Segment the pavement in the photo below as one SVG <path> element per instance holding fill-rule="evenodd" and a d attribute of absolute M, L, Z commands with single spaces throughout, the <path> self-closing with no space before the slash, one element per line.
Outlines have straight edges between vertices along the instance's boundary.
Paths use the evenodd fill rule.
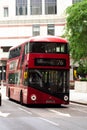
<path fill-rule="evenodd" d="M 70 89 L 70 102 L 81 104 L 83 105 L 87 105 L 87 93 L 85 93 L 77 92 L 76 90 L 72 89 Z M 1 90 L 0 88 L 0 91 L 2 95 L 2 100 L 4 100 L 8 98 L 7 96 L 6 98 L 6 87 L 4 86 L 0 86 Z"/>
<path fill-rule="evenodd" d="M 70 90 L 70 101 L 74 103 L 82 104 L 83 105 L 87 105 L 87 93 L 83 92 L 78 92 L 74 89 L 72 90 Z"/>

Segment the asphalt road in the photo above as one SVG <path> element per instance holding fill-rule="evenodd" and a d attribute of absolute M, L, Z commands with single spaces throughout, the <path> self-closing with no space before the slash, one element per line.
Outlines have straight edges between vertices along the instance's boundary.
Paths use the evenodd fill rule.
<path fill-rule="evenodd" d="M 87 106 L 83 105 L 75 104 L 71 103 L 67 106 L 55 107 L 37 107 L 22 106 L 19 104 L 15 102 L 8 100 L 8 98 L 4 98 L 6 99 L 2 99 L 2 106 L 0 106 L 0 130 L 46 130 L 44 129 L 49 130 L 87 130 Z"/>

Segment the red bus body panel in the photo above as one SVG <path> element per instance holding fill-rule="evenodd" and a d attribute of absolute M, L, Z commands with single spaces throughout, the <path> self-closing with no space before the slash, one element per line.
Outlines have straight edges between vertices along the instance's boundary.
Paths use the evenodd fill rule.
<path fill-rule="evenodd" d="M 44 93 L 33 88 L 29 88 L 28 91 L 29 92 L 28 97 L 28 98 L 27 102 L 28 100 L 27 104 L 67 104 L 70 102 L 65 102 L 65 101 L 57 97 L 51 96 L 53 95 L 47 94 L 45 93 L 44 95 Z M 32 95 L 35 95 L 36 96 L 36 100 L 35 101 L 31 100 Z"/>
<path fill-rule="evenodd" d="M 55 54 L 43 54 L 45 55 L 41 54 L 36 54 L 38 53 L 34 54 L 30 54 L 26 56 L 30 58 L 27 58 L 30 60 L 26 62 L 28 62 L 28 67 L 31 68 L 47 68 L 60 69 L 69 69 L 70 68 L 69 63 L 70 62 L 69 59 L 69 55 L 67 54 L 56 54 L 56 57 Z M 66 66 L 62 67 L 64 66 L 35 66 L 35 61 L 34 60 L 35 58 L 39 58 L 37 59 L 41 58 L 45 59 L 43 58 L 49 59 L 47 58 L 52 59 L 65 59 L 66 61 Z"/>
<path fill-rule="evenodd" d="M 11 85 L 10 87 L 9 85 L 10 89 L 10 98 L 20 102 L 20 95 L 19 97 L 20 93 L 20 89 L 22 89 L 23 93 L 23 103 L 26 104 L 67 104 L 70 102 L 65 102 L 65 101 L 57 97 L 55 97 L 49 94 L 44 93 L 40 91 L 30 87 L 24 87 L 26 88 L 22 87 L 24 88 L 18 87 L 17 86 L 15 87 Z M 34 94 L 36 96 L 36 100 L 33 100 L 31 99 Z M 5 90 L 8 91 L 8 89 Z M 6 93 L 8 93 L 7 91 Z"/>

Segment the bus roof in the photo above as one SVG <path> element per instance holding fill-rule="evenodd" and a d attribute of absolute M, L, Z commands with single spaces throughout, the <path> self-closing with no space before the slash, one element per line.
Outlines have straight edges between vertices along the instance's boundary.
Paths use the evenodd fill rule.
<path fill-rule="evenodd" d="M 26 44 L 26 42 L 31 42 L 29 43 L 36 42 L 56 42 L 67 43 L 67 40 L 61 37 L 49 35 L 45 36 L 39 36 L 31 37 L 24 42 L 20 44 L 19 42 L 19 44 L 12 47 L 9 49 L 11 50 L 17 47 L 23 45 L 21 44 Z"/>
<path fill-rule="evenodd" d="M 67 40 L 63 38 L 55 36 L 34 36 L 36 37 L 32 37 L 28 40 L 31 42 L 38 42 L 36 41 L 41 42 L 60 42 L 67 43 Z"/>

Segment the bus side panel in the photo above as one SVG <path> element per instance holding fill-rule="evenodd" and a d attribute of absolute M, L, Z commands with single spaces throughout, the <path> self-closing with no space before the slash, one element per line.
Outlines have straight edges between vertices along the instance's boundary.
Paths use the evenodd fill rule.
<path fill-rule="evenodd" d="M 23 103 L 26 104 L 27 104 L 27 95 L 28 97 L 27 92 L 28 94 L 27 90 L 28 91 L 26 87 L 25 88 L 20 86 L 15 86 L 9 85 L 11 86 L 7 86 L 6 89 L 6 95 L 9 99 L 13 99 L 13 100 L 21 102 L 20 101 L 20 97 L 22 92 Z"/>

